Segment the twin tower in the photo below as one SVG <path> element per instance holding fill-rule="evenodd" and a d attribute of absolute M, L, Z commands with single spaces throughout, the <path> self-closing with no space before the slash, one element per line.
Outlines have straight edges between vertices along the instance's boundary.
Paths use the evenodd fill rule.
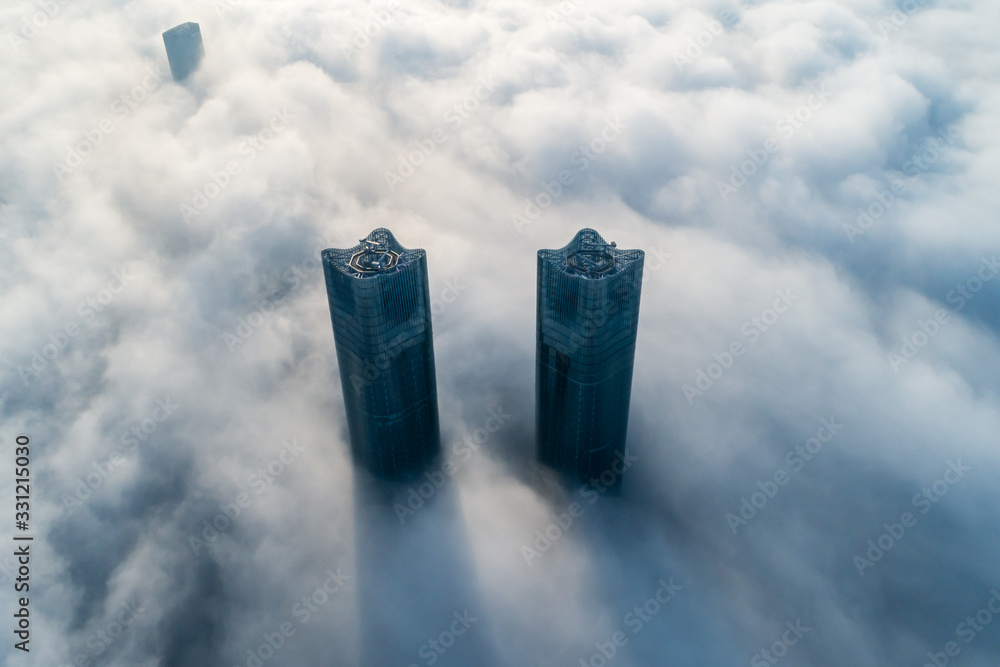
<path fill-rule="evenodd" d="M 644 255 L 643 250 L 621 250 L 591 229 L 582 229 L 565 248 L 538 251 L 537 268 L 536 436 L 538 458 L 542 463 L 587 480 L 612 470 L 618 487 L 626 439 Z M 388 229 L 378 228 L 353 248 L 323 250 L 322 257 L 353 455 L 355 462 L 380 477 L 403 480 L 418 473 L 441 452 L 426 251 L 402 247 Z"/>

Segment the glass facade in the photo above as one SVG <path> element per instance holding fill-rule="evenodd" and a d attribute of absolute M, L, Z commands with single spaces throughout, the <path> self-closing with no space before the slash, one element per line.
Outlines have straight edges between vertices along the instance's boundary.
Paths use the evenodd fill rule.
<path fill-rule="evenodd" d="M 588 480 L 622 468 L 615 461 L 624 455 L 626 439 L 644 257 L 643 250 L 621 250 L 591 229 L 582 229 L 565 248 L 538 251 L 536 381 L 536 423 L 538 458 L 542 463 Z M 621 474 L 611 486 L 620 489 Z"/>
<path fill-rule="evenodd" d="M 183 80 L 198 67 L 204 54 L 203 44 L 199 23 L 186 22 L 168 30 L 162 34 L 172 75 L 175 81 L 179 82 Z"/>
<path fill-rule="evenodd" d="M 403 479 L 417 472 L 440 452 L 440 442 L 426 251 L 402 247 L 388 229 L 378 228 L 351 249 L 324 249 L 322 257 L 354 461 L 382 478 Z"/>

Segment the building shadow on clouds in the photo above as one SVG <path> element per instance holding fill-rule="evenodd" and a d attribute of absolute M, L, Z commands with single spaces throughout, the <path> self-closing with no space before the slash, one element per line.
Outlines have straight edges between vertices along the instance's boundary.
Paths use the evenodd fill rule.
<path fill-rule="evenodd" d="M 611 619 L 608 635 L 593 637 L 589 645 L 580 647 L 583 664 L 602 664 L 602 660 L 623 664 L 735 664 L 736 657 L 720 615 L 711 613 L 712 587 L 699 582 L 700 571 L 691 571 L 681 565 L 686 559 L 675 547 L 673 529 L 663 523 L 660 513 L 648 505 L 652 496 L 643 487 L 651 477 L 636 470 L 649 456 L 649 447 L 663 446 L 659 441 L 642 437 L 634 430 L 625 453 L 631 469 L 623 471 L 620 489 L 603 485 L 600 478 L 589 481 L 568 481 L 566 506 L 558 509 L 565 513 L 573 502 L 579 505 L 571 539 L 587 552 L 597 605 L 593 613 Z"/>
<path fill-rule="evenodd" d="M 355 527 L 361 664 L 367 667 L 436 665 L 440 667 L 491 666 L 499 664 L 489 638 L 488 625 L 454 483 L 442 470 L 440 457 L 421 476 L 411 482 L 389 482 L 356 467 L 354 473 Z"/>

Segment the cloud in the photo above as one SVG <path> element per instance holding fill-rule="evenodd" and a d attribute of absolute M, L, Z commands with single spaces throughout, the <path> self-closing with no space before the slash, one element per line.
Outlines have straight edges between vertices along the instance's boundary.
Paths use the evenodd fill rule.
<path fill-rule="evenodd" d="M 997 627 L 989 606 L 998 584 L 996 514 L 1000 281 L 996 267 L 996 85 L 992 69 L 997 9 L 986 2 L 734 2 L 390 3 L 224 0 L 172 4 L 23 2 L 1 9 L 0 115 L 0 279 L 3 285 L 0 377 L 7 461 L 18 433 L 32 438 L 32 653 L 4 645 L 4 664 L 206 665 L 762 665 L 995 664 Z M 563 245 L 583 226 L 646 255 L 629 438 L 633 463 L 619 498 L 564 480 L 534 464 L 533 419 L 536 250 Z M 444 456 L 456 469 L 389 489 L 353 469 L 318 250 L 348 246 L 381 225 L 428 253 Z M 183 86 L 170 81 L 161 32 L 185 20 L 201 23 L 206 59 Z M 0 558 L 0 577 L 10 586 L 14 560 Z M 511 415 L 493 432 L 484 429 L 496 411 Z"/>

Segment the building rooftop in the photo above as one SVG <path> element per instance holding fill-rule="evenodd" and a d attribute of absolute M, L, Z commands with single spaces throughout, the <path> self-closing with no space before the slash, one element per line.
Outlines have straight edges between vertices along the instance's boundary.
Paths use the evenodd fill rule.
<path fill-rule="evenodd" d="M 596 230 L 585 228 L 580 230 L 564 248 L 539 250 L 539 257 L 556 265 L 564 272 L 592 279 L 598 279 L 616 274 L 633 262 L 642 258 L 643 254 L 642 250 L 619 250 L 615 242 L 607 242 Z"/>
<path fill-rule="evenodd" d="M 329 248 L 323 251 L 322 256 L 325 261 L 342 273 L 359 278 L 371 277 L 395 271 L 425 255 L 423 250 L 405 248 L 397 241 L 391 231 L 385 228 L 376 228 L 367 237 L 360 240 L 358 245 L 344 249 Z"/>
<path fill-rule="evenodd" d="M 180 38 L 193 37 L 200 34 L 200 27 L 198 23 L 192 22 L 185 22 L 174 27 L 162 33 L 164 37 L 175 38 Z"/>

